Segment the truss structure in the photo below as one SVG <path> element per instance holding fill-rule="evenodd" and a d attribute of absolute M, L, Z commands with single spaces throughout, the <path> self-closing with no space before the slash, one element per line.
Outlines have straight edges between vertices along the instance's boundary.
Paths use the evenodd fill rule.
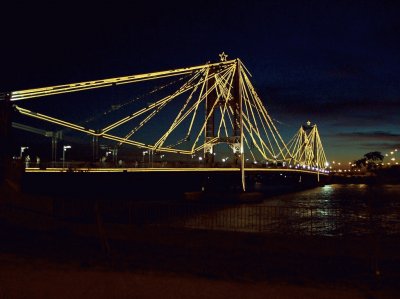
<path fill-rule="evenodd" d="M 203 65 L 172 70 L 114 78 L 18 91 L 12 92 L 11 101 L 16 102 L 14 106 L 17 111 L 24 115 L 97 137 L 114 141 L 119 145 L 129 145 L 158 152 L 168 152 L 189 155 L 193 155 L 200 152 L 205 156 L 212 154 L 216 145 L 223 143 L 228 144 L 234 154 L 238 156 L 245 155 L 255 161 L 289 161 L 293 158 L 288 147 L 283 140 L 250 80 L 251 75 L 239 59 L 228 60 L 226 58 L 217 63 L 208 63 Z M 125 84 L 130 84 L 169 77 L 182 76 L 186 76 L 179 88 L 167 95 L 152 94 L 153 102 L 149 104 L 144 104 L 138 110 L 132 111 L 124 107 L 125 116 L 117 121 L 111 122 L 102 128 L 91 128 L 63 119 L 47 115 L 27 109 L 18 104 L 22 100 L 45 97 L 60 94 L 77 92 Z M 167 110 L 172 105 L 175 115 L 168 114 L 169 123 L 167 127 L 154 132 L 147 138 L 139 137 L 139 133 L 152 124 L 157 123 L 157 116 Z M 125 131 L 122 135 L 119 129 L 125 127 Z"/>
<path fill-rule="evenodd" d="M 294 136 L 288 143 L 289 150 L 292 154 L 292 158 L 291 163 L 298 166 L 305 168 L 306 167 L 313 167 L 319 169 L 324 169 L 328 166 L 326 157 L 319 134 L 318 129 L 316 124 L 312 125 L 308 120 L 307 125 L 302 125 Z"/>

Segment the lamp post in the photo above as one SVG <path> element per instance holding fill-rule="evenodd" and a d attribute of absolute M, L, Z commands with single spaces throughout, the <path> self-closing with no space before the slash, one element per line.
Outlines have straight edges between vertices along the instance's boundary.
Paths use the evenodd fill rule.
<path fill-rule="evenodd" d="M 25 147 L 24 146 L 20 147 L 20 156 L 22 159 L 23 152 L 26 150 L 24 149 L 29 149 L 29 147 Z"/>
<path fill-rule="evenodd" d="M 65 166 L 65 154 L 66 150 L 71 148 L 71 146 L 69 145 L 65 145 L 67 146 L 63 146 L 63 169 Z"/>
<path fill-rule="evenodd" d="M 143 161 L 142 159 L 143 163 L 143 167 L 144 167 L 145 159 L 145 155 L 149 153 L 148 152 L 147 150 L 142 152 L 143 156 Z"/>

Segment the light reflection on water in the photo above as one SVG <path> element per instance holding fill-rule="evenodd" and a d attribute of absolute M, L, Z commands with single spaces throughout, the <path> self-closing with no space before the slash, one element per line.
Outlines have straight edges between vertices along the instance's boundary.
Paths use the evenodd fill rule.
<path fill-rule="evenodd" d="M 400 233 L 400 185 L 386 185 L 374 186 L 362 184 L 352 184 L 346 185 L 334 184 L 298 192 L 285 194 L 268 198 L 259 204 L 248 204 L 226 207 L 221 210 L 205 213 L 185 222 L 187 227 L 192 227 L 239 231 L 272 233 L 276 232 L 283 233 L 295 233 L 325 235 L 337 235 L 352 234 L 361 235 L 371 233 L 387 234 Z"/>
<path fill-rule="evenodd" d="M 352 184 L 346 185 L 334 184 L 294 193 L 280 195 L 263 201 L 262 205 L 270 205 L 307 207 L 330 208 L 346 208 L 353 209 L 356 211 L 361 211 L 368 208 L 382 208 L 387 209 L 400 207 L 400 185 L 392 185 L 370 186 L 363 184 Z"/>

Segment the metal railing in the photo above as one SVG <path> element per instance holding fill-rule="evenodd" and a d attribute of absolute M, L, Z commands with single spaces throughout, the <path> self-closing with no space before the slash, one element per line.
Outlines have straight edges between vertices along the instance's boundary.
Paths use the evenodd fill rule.
<path fill-rule="evenodd" d="M 19 162 L 27 168 L 37 168 L 41 169 L 58 168 L 67 170 L 88 169 L 86 170 L 102 168 L 147 168 L 203 168 L 207 167 L 220 168 L 239 168 L 240 164 L 235 164 L 231 162 L 214 162 L 210 164 L 207 164 L 203 161 L 154 161 L 150 162 L 146 161 L 125 161 L 120 163 L 116 162 L 97 162 L 75 161 L 55 162 L 42 162 L 38 163 L 33 161 L 31 162 Z M 255 163 L 245 162 L 245 168 L 264 169 L 296 169 L 295 166 L 287 165 L 283 166 L 279 165 L 261 163 L 253 164 Z M 297 170 L 308 170 L 317 171 L 316 169 L 300 168 Z"/>
<path fill-rule="evenodd" d="M 148 226 L 208 230 L 231 231 L 237 232 L 294 235 L 318 235 L 333 236 L 378 234 L 383 235 L 400 235 L 400 210 L 393 210 L 389 212 L 376 214 L 365 211 L 355 211 L 331 208 L 266 206 L 260 205 L 235 205 L 204 203 L 139 203 L 123 201 L 102 201 L 98 203 L 104 223 L 117 223 L 142 227 Z M 93 216 L 93 205 L 76 201 L 64 200 L 54 211 L 54 215 L 59 218 L 74 221 L 90 221 Z"/>
<path fill-rule="evenodd" d="M 120 224 L 140 228 L 152 227 L 203 230 L 211 230 L 265 234 L 293 235 L 345 236 L 350 235 L 360 236 L 367 235 L 400 235 L 400 209 L 393 209 L 379 212 L 368 210 L 359 210 L 293 206 L 292 207 L 240 204 L 188 203 L 184 202 L 176 203 L 159 202 L 155 203 L 142 203 L 119 200 L 98 201 L 77 199 L 56 199 L 52 204 L 41 207 L 25 207 L 7 203 L 0 204 L 0 216 L 9 215 L 27 215 L 29 219 L 45 219 L 57 222 L 80 224 L 92 224 L 96 222 L 96 205 L 104 224 Z"/>

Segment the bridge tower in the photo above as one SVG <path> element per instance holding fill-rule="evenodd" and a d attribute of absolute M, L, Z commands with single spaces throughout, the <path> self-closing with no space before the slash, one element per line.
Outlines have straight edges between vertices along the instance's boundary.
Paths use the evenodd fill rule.
<path fill-rule="evenodd" d="M 228 104 L 229 108 L 233 113 L 232 118 L 233 127 L 231 132 L 231 136 L 221 136 L 217 138 L 215 130 L 215 112 L 220 106 L 224 105 L 225 100 L 218 96 L 217 91 L 216 80 L 213 75 L 219 72 L 219 66 L 216 66 L 210 69 L 209 75 L 211 78 L 207 83 L 207 94 L 205 102 L 206 123 L 205 132 L 205 140 L 204 155 L 206 165 L 212 166 L 214 162 L 214 146 L 219 143 L 226 143 L 233 151 L 234 157 L 233 162 L 233 166 L 240 167 L 242 179 L 242 187 L 245 192 L 244 173 L 243 125 L 242 83 L 241 68 L 242 68 L 240 59 L 235 59 L 235 73 L 233 81 L 233 86 Z M 226 61 L 227 55 L 224 53 L 220 54 L 221 62 Z"/>
<path fill-rule="evenodd" d="M 311 125 L 311 121 L 307 121 L 305 125 L 304 123 L 301 127 L 305 134 L 303 136 L 303 142 L 301 146 L 302 147 L 301 152 L 307 165 L 314 165 L 315 163 L 315 159 L 314 155 L 315 149 L 315 145 L 311 143 L 310 136 L 311 133 L 315 125 Z"/>
<path fill-rule="evenodd" d="M 303 167 L 313 167 L 319 169 L 325 169 L 327 166 L 327 161 L 322 144 L 319 134 L 318 129 L 316 124 L 312 125 L 310 121 L 307 121 L 307 123 L 301 126 L 299 130 L 288 144 L 288 148 L 289 148 L 292 154 L 292 163 L 299 164 Z"/>
<path fill-rule="evenodd" d="M 241 61 L 236 58 L 236 65 L 235 74 L 233 82 L 233 86 L 230 99 L 228 103 L 229 108 L 233 113 L 232 121 L 233 123 L 233 128 L 231 132 L 231 136 L 221 137 L 216 138 L 215 125 L 215 118 L 216 120 L 215 111 L 222 105 L 224 105 L 225 100 L 217 95 L 216 80 L 212 75 L 219 72 L 218 66 L 211 69 L 209 75 L 211 78 L 207 83 L 207 89 L 208 91 L 205 103 L 206 122 L 205 133 L 205 139 L 206 145 L 204 148 L 204 152 L 206 164 L 211 165 L 214 161 L 214 146 L 219 143 L 226 143 L 232 148 L 235 158 L 233 163 L 237 166 L 240 161 L 241 154 L 243 151 L 243 127 L 242 110 L 241 71 Z M 223 53 L 221 58 L 221 61 L 226 61 L 227 56 Z"/>
<path fill-rule="evenodd" d="M 214 146 L 219 143 L 227 143 L 233 151 L 234 156 L 233 165 L 241 168 L 242 187 L 245 192 L 244 172 L 244 160 L 243 137 L 243 114 L 242 91 L 241 60 L 236 58 L 235 65 L 235 73 L 233 81 L 233 86 L 228 104 L 229 108 L 233 113 L 232 118 L 233 128 L 230 136 L 220 137 L 216 138 L 215 127 L 215 112 L 218 107 L 224 104 L 224 100 L 218 96 L 217 92 L 216 79 L 213 75 L 219 71 L 219 65 L 209 70 L 212 77 L 207 83 L 207 90 L 211 90 L 207 94 L 205 102 L 206 123 L 205 132 L 205 145 L 204 149 L 205 163 L 211 166 L 214 162 Z M 220 54 L 221 62 L 226 61 L 227 55 L 224 53 Z"/>

